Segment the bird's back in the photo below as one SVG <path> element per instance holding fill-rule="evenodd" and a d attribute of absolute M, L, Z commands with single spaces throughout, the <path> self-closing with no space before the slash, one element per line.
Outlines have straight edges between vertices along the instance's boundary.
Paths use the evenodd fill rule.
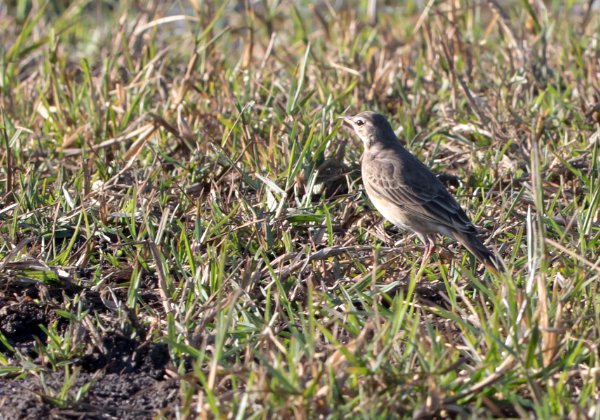
<path fill-rule="evenodd" d="M 412 215 L 415 220 L 421 219 L 421 225 L 430 222 L 432 226 L 440 226 L 436 233 L 441 233 L 453 236 L 452 231 L 458 231 L 466 233 L 476 233 L 475 229 L 465 213 L 437 177 L 420 161 L 400 144 L 399 140 L 385 141 L 374 144 L 364 153 L 362 163 L 362 171 L 367 193 L 380 199 L 389 200 L 390 205 L 395 205 Z"/>

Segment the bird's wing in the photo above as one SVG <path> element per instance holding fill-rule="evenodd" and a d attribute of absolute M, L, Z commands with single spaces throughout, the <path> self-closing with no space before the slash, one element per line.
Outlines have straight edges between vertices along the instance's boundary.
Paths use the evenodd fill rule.
<path fill-rule="evenodd" d="M 456 201 L 443 185 L 429 169 L 406 151 L 408 155 L 398 159 L 381 158 L 373 160 L 364 175 L 372 190 L 379 196 L 390 201 L 404 210 L 431 222 L 444 225 L 452 230 L 456 230 L 467 233 L 476 233 L 475 229 L 468 217 Z"/>

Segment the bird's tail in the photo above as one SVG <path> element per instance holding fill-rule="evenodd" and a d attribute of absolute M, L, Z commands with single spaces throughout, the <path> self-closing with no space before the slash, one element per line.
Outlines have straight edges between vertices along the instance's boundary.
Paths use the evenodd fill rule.
<path fill-rule="evenodd" d="M 462 244 L 481 262 L 491 271 L 495 273 L 502 272 L 506 272 L 506 267 L 500 257 L 491 251 L 473 234 L 459 232 L 455 232 L 454 235 L 457 240 Z"/>

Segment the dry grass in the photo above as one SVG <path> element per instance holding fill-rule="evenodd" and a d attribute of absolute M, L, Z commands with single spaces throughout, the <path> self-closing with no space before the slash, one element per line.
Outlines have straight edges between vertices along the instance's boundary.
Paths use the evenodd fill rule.
<path fill-rule="evenodd" d="M 87 356 L 112 354 L 106 337 L 125 337 L 139 347 L 167 345 L 169 358 L 157 380 L 174 380 L 180 391 L 143 414 L 164 416 L 269 417 L 363 416 L 499 416 L 596 418 L 599 414 L 600 268 L 599 18 L 591 2 L 449 0 L 436 2 L 407 1 L 404 6 L 379 5 L 376 15 L 367 14 L 368 2 L 274 2 L 207 4 L 197 1 L 148 4 L 74 1 L 68 6 L 55 0 L 44 7 L 17 0 L 0 7 L 0 58 L 0 278 L 5 286 L 0 295 L 0 373 L 19 380 L 46 372 L 63 372 L 61 387 L 40 385 L 40 392 L 59 413 L 88 412 L 93 389 L 105 366 L 88 378 Z M 359 172 L 361 145 L 335 120 L 338 114 L 373 109 L 388 116 L 410 149 L 439 174 L 510 268 L 502 279 L 479 269 L 465 250 L 451 243 L 422 273 L 417 273 L 422 247 L 414 237 L 383 226 L 364 195 Z M 22 338 L 7 327 L 23 307 L 44 313 Z"/>

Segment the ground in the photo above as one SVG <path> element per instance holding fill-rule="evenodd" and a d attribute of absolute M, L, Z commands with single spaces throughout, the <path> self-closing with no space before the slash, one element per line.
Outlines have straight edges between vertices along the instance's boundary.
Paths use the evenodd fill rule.
<path fill-rule="evenodd" d="M 598 7 L 594 1 L 462 1 L 350 2 L 48 1 L 11 0 L 0 6 L 0 417 L 107 418 L 339 418 L 425 418 L 468 417 L 597 418 L 600 414 L 600 291 L 600 158 L 600 55 Z M 491 273 L 458 244 L 440 237 L 433 258 L 420 268 L 424 247 L 415 236 L 384 222 L 366 197 L 360 175 L 361 143 L 337 118 L 372 109 L 388 118 L 401 142 L 439 177 L 474 222 L 484 242 L 506 263 L 507 273 Z"/>

